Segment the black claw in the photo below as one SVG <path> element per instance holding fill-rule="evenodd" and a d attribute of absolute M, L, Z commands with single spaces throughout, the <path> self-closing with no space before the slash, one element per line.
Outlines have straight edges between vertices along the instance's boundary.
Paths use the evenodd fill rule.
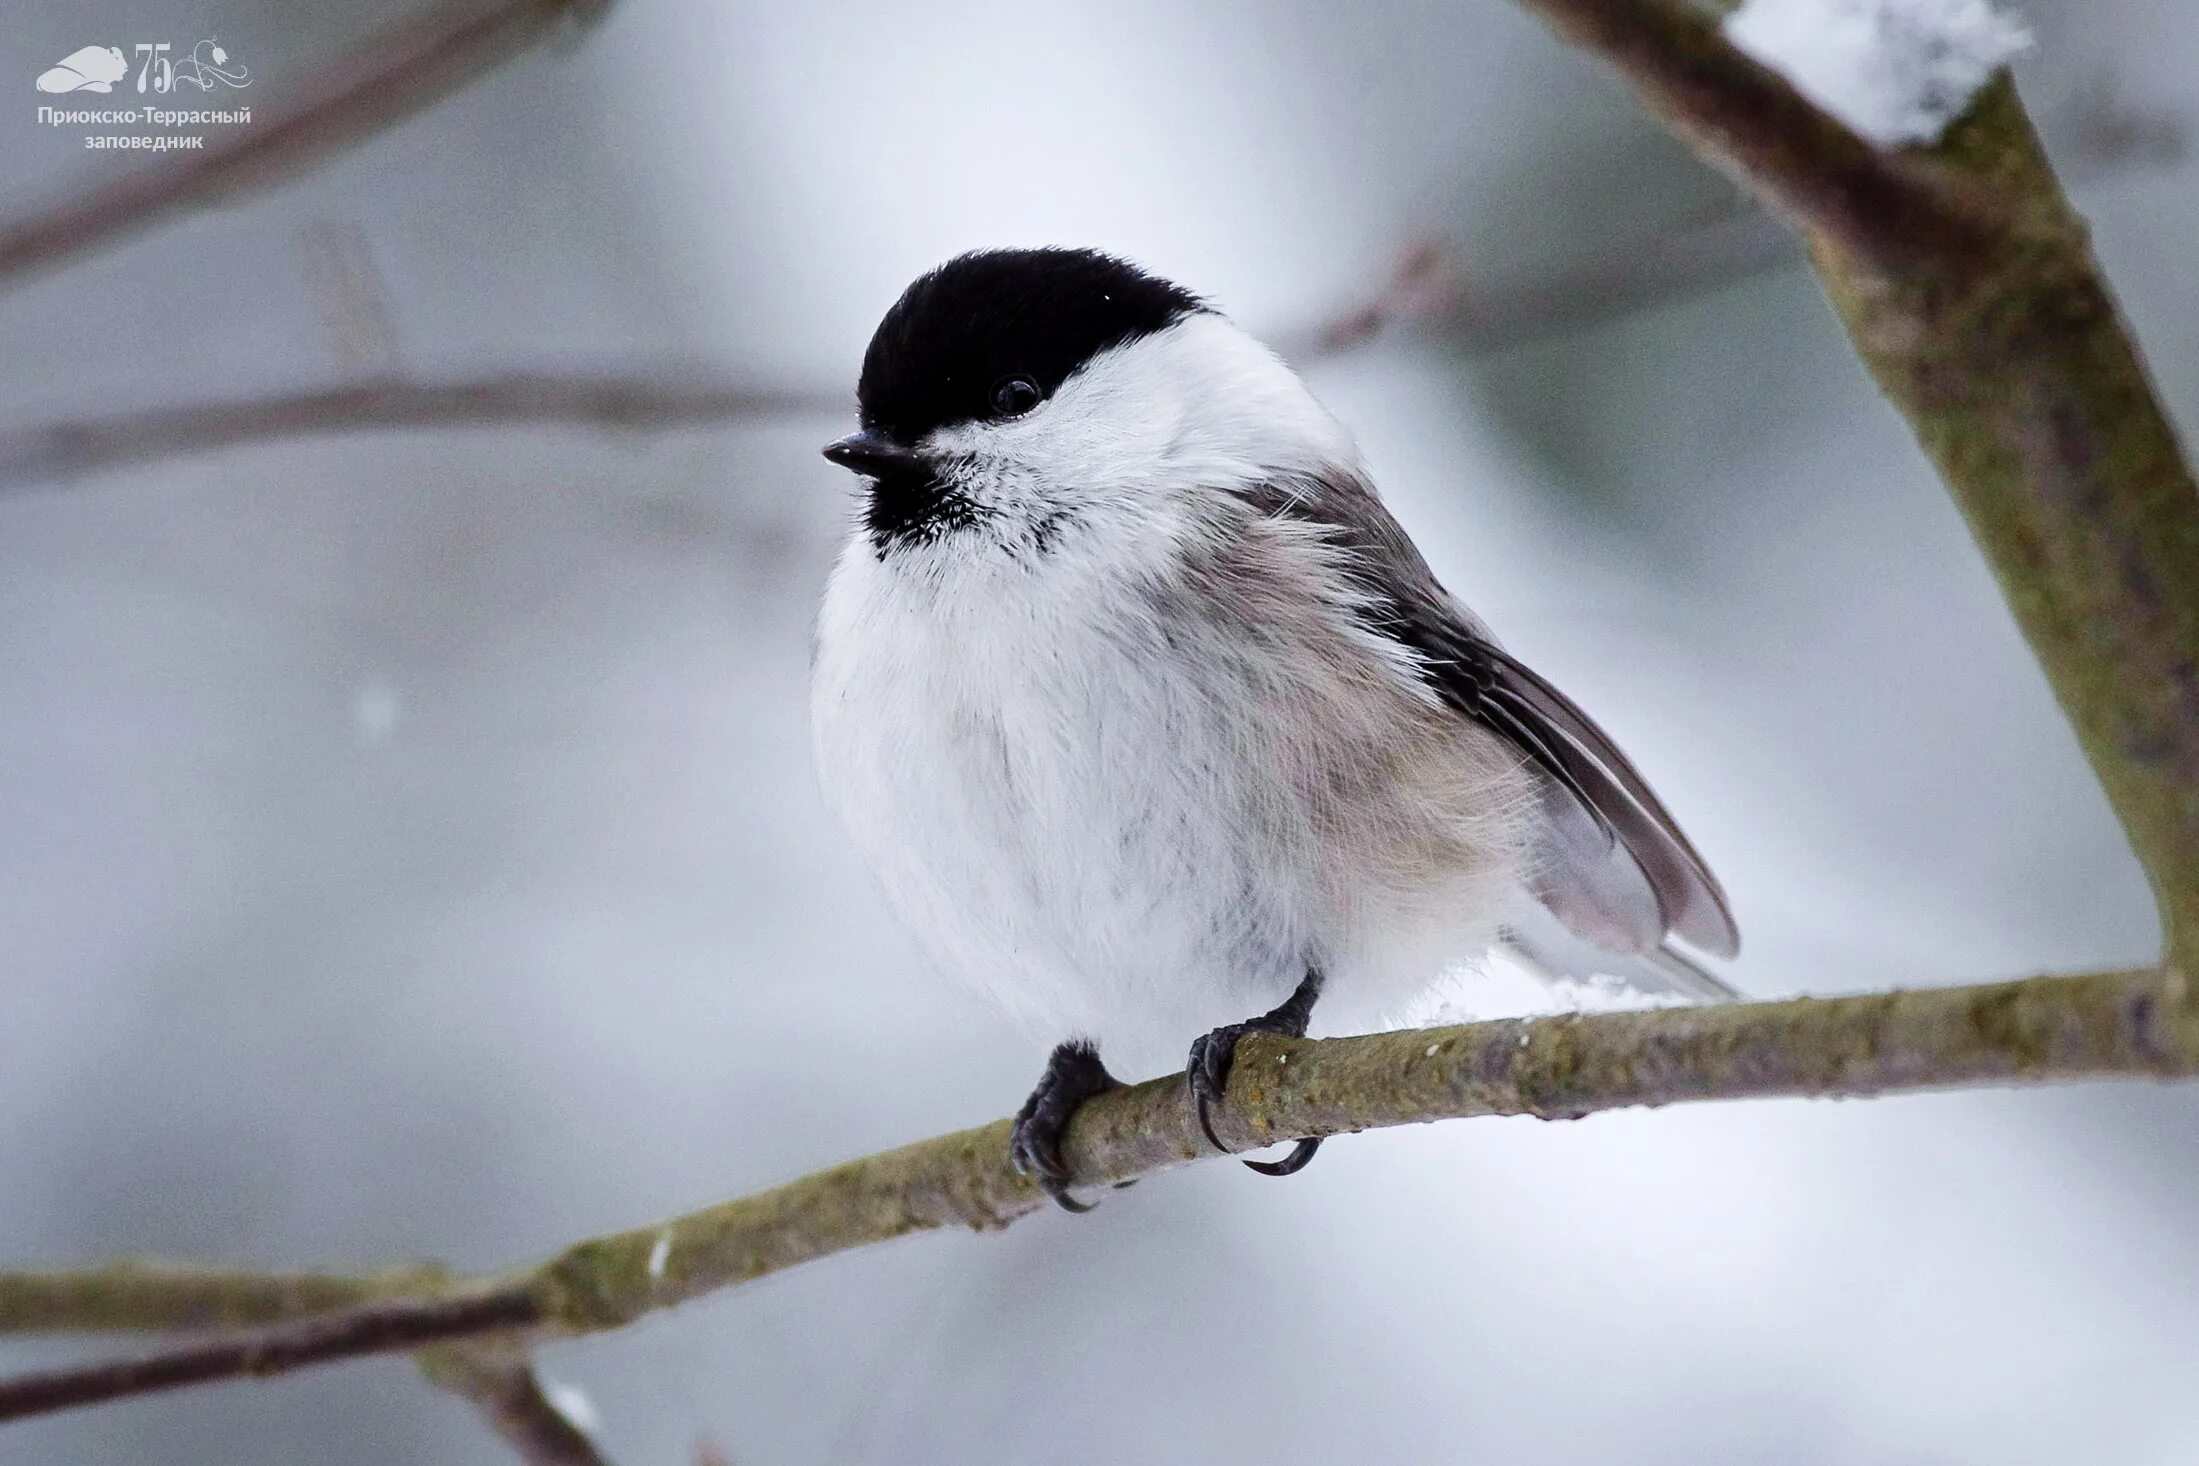
<path fill-rule="evenodd" d="M 1078 1215 L 1092 1210 L 1092 1205 L 1077 1200 L 1070 1194 L 1070 1173 L 1061 1149 L 1070 1119 L 1085 1100 L 1121 1085 L 1105 1068 L 1091 1044 L 1071 1041 L 1057 1046 L 1040 1081 L 1019 1111 L 1011 1133 L 1010 1160 L 1018 1172 L 1032 1177 L 1060 1208 Z"/>
<path fill-rule="evenodd" d="M 1211 1123 L 1209 1112 L 1209 1099 L 1206 1093 L 1194 1091 L 1198 1123 L 1207 1140 L 1218 1150 L 1227 1153 L 1229 1148 L 1220 1140 Z"/>
<path fill-rule="evenodd" d="M 1079 1201 L 1070 1194 L 1065 1183 L 1042 1178 L 1041 1184 L 1057 1206 L 1068 1213 L 1080 1215 L 1094 1210 L 1096 1204 Z"/>
<path fill-rule="evenodd" d="M 1248 1033 L 1265 1032 L 1293 1038 L 1305 1036 L 1322 981 L 1319 971 L 1310 971 L 1288 1000 L 1270 1013 L 1240 1023 L 1224 1025 L 1194 1041 L 1187 1060 L 1186 1076 L 1201 1130 L 1218 1151 L 1228 1151 L 1211 1124 L 1210 1105 L 1224 1099 L 1238 1041 Z M 1322 1142 L 1317 1138 L 1300 1139 L 1290 1154 L 1278 1162 L 1242 1161 L 1249 1168 L 1269 1176 L 1286 1176 L 1302 1170 Z"/>
<path fill-rule="evenodd" d="M 1217 1150 L 1229 1150 L 1217 1136 L 1212 1126 L 1209 1111 L 1210 1104 L 1225 1097 L 1228 1077 L 1232 1067 L 1235 1045 L 1250 1025 L 1238 1024 L 1218 1028 L 1194 1041 L 1188 1056 L 1186 1074 L 1201 1129 Z"/>
<path fill-rule="evenodd" d="M 1322 1143 L 1322 1138 L 1313 1137 L 1297 1140 L 1290 1154 L 1278 1161 L 1242 1160 L 1246 1167 L 1267 1176 L 1280 1177 L 1295 1174 L 1308 1164 Z"/>

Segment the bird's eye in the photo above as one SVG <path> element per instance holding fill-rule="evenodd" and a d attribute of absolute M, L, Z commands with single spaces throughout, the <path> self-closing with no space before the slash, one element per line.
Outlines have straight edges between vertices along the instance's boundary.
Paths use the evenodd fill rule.
<path fill-rule="evenodd" d="M 1026 376 L 1017 375 L 1004 378 L 993 387 L 991 394 L 991 406 L 995 415 L 1002 418 L 1017 417 L 1029 412 L 1040 403 L 1042 395 L 1036 383 Z"/>

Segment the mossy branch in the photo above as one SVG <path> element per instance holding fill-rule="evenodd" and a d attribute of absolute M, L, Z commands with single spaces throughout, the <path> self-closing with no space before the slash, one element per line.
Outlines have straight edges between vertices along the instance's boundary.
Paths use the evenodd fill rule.
<path fill-rule="evenodd" d="M 2064 198 L 2010 82 L 2003 76 L 1948 133 L 1933 156 L 1990 185 L 2010 208 L 2006 230 L 1991 250 L 1944 269 L 1888 275 L 1824 239 L 1812 240 L 1812 258 L 1868 367 L 1928 451 L 1965 515 L 2154 886 L 2173 963 L 2199 972 L 2199 487 L 2089 246 L 2085 227 Z"/>
<path fill-rule="evenodd" d="M 1327 1040 L 1247 1039 L 1215 1128 L 1233 1151 L 1281 1140 L 1484 1115 L 1572 1119 L 1602 1110 L 1704 1099 L 1869 1095 L 1953 1086 L 2112 1077 L 2185 1078 L 2199 1073 L 2199 1027 L 2178 980 L 2155 971 L 2118 971 L 1940 990 L 1500 1021 Z M 529 1268 L 473 1279 L 417 1268 L 358 1277 L 224 1272 L 125 1263 L 85 1272 L 0 1274 L 0 1331 L 161 1329 L 250 1322 L 258 1325 L 146 1356 L 0 1381 L 0 1421 L 217 1378 L 256 1375 L 463 1339 L 498 1338 L 510 1346 L 619 1328 L 664 1308 L 834 1253 L 922 1231 L 954 1227 L 996 1230 L 1045 1205 L 1044 1194 L 1007 1164 L 1008 1120 L 861 1159 L 663 1223 L 590 1239 Z M 1179 1076 L 1104 1094 L 1078 1111 L 1066 1152 L 1080 1185 L 1104 1187 L 1219 1154 L 1203 1137 Z"/>
<path fill-rule="evenodd" d="M 1726 40 L 1714 13 L 1687 0 L 1520 0 L 1618 69 L 1660 117 L 1794 220 L 1861 356 L 1928 452 L 1967 518 L 2156 889 L 2172 961 L 2190 971 L 2199 955 L 2199 488 L 2087 241 L 2006 74 L 1993 81 L 1935 145 L 1878 151 Z"/>

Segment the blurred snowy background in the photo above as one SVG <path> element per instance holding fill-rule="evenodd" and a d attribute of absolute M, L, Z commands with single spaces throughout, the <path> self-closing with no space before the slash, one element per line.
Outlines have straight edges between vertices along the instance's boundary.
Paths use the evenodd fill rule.
<path fill-rule="evenodd" d="M 714 430 L 469 429 L 288 440 L 0 490 L 0 1259 L 60 1267 L 126 1252 L 255 1264 L 505 1263 L 1012 1109 L 1042 1056 L 924 972 L 822 813 L 805 752 L 807 629 L 851 486 L 816 454 L 848 410 Z M 1481 1121 L 1340 1142 L 1287 1184 L 1212 1165 L 996 1237 L 938 1236 L 833 1260 L 544 1356 L 545 1373 L 588 1396 L 621 1466 L 683 1462 L 706 1436 L 743 1466 L 804 1462 L 2185 1463 L 2199 1458 L 2199 1253 L 2191 1245 L 2199 1090 L 2099 1087 L 1866 1102 L 1700 1106 L 1559 1125 Z M 1075 242 L 1125 251 L 1281 337 L 1367 294 L 1410 239 L 1440 240 L 1481 297 L 1519 300 L 1582 261 L 1623 257 L 1729 198 L 1611 83 L 1507 4 L 763 5 L 630 0 L 575 44 L 538 51 L 311 175 L 0 294 L 0 427 L 351 379 L 665 364 L 847 397 L 869 329 L 907 278 L 967 246 Z M 1728 881 L 1746 935 L 1735 981 L 1758 995 L 1970 980 L 2149 958 L 2156 938 L 2143 881 L 1950 503 L 1862 374 L 1808 273 L 1795 262 L 1495 353 L 1404 331 L 1310 368 L 1441 574 L 1635 752 Z M 498 1463 L 505 1448 L 397 1360 L 0 1429 L 0 1462 Z M 92 40 L 210 33 L 252 70 L 261 107 L 404 10 L 396 1 L 23 0 L 8 13 L 0 189 L 9 216 L 135 164 L 33 123 L 35 73 Z M 2033 1 L 2027 94 L 2073 167 L 2109 112 L 2199 123 L 2199 14 L 2184 0 Z M 2199 421 L 2199 169 L 2152 157 L 2086 167 L 2078 195 L 2174 412 Z M 1471 1012 L 1518 1011 L 1536 995 L 1491 981 L 1450 995 Z M 7 1341 L 0 1367 L 76 1356 L 78 1344 Z"/>

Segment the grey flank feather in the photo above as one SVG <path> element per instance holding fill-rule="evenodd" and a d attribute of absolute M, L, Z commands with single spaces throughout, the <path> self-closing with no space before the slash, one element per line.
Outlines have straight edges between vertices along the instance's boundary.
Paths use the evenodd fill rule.
<path fill-rule="evenodd" d="M 1373 491 L 1355 477 L 1303 477 L 1261 487 L 1247 496 L 1261 512 L 1321 525 L 1351 556 L 1376 629 L 1419 654 L 1423 674 L 1446 704 L 1512 742 L 1545 778 L 1545 818 L 1530 892 L 1571 936 L 1611 954 L 1590 968 L 1648 987 L 1709 997 L 1732 995 L 1730 989 L 1668 946 L 1674 936 L 1709 954 L 1730 958 L 1738 949 L 1738 934 L 1724 893 L 1706 863 L 1634 765 L 1581 709 L 1538 674 L 1501 649 L 1481 621 L 1446 591 Z M 1551 969 L 1561 975 L 1581 975 L 1583 957 L 1576 952 Z M 1541 944 L 1555 958 L 1558 942 Z"/>

